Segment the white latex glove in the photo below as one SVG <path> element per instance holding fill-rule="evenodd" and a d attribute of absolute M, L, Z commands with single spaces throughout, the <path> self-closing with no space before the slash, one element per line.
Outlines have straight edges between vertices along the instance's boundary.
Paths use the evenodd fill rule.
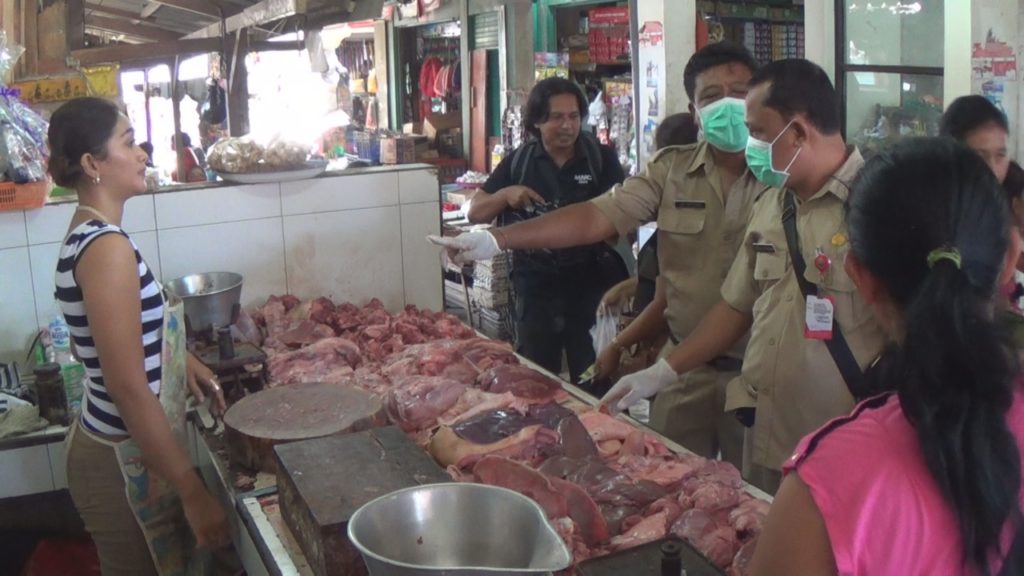
<path fill-rule="evenodd" d="M 678 381 L 679 376 L 672 368 L 664 358 L 648 368 L 625 376 L 618 381 L 600 401 L 600 405 L 607 405 L 613 415 L 623 411 L 639 401 L 653 396 L 665 388 Z"/>
<path fill-rule="evenodd" d="M 427 236 L 428 241 L 445 248 L 451 261 L 459 265 L 474 261 L 489 260 L 502 253 L 495 236 L 487 231 L 476 231 L 461 234 L 454 238 L 434 236 Z"/>

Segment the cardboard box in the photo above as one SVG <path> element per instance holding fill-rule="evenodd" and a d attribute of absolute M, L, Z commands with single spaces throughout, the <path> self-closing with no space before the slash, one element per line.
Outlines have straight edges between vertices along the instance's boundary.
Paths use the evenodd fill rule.
<path fill-rule="evenodd" d="M 404 137 L 386 137 L 381 139 L 380 144 L 380 160 L 382 164 L 402 164 L 415 162 L 415 143 L 414 138 Z"/>
<path fill-rule="evenodd" d="M 476 189 L 462 189 L 455 191 L 447 192 L 445 196 L 446 201 L 461 207 L 467 203 L 472 196 L 476 193 Z"/>
<path fill-rule="evenodd" d="M 412 134 L 414 135 L 423 134 L 423 122 L 416 122 L 414 123 L 405 123 L 402 130 L 403 134 Z"/>
<path fill-rule="evenodd" d="M 438 134 L 454 128 L 460 128 L 462 119 L 461 112 L 450 112 L 446 114 L 434 114 L 427 116 L 423 123 L 423 133 L 432 141 L 436 139 Z"/>

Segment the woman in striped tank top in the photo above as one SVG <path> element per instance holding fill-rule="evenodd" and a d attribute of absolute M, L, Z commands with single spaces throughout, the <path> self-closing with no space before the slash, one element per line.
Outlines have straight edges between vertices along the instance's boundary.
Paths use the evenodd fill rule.
<path fill-rule="evenodd" d="M 175 356 L 167 344 L 184 342 L 166 312 L 179 306 L 166 301 L 159 286 L 131 239 L 120 227 L 125 201 L 146 190 L 145 173 L 147 155 L 136 143 L 128 119 L 110 102 L 92 97 L 72 100 L 53 113 L 48 135 L 51 152 L 49 171 L 57 184 L 77 190 L 79 202 L 61 251 L 56 277 L 56 297 L 69 326 L 77 353 L 88 371 L 81 417 L 68 433 L 67 479 L 73 500 L 98 549 L 103 574 L 182 574 L 189 555 L 186 521 L 200 548 L 227 543 L 225 511 L 204 486 L 174 431 L 184 410 L 168 410 L 169 397 L 183 399 L 181 383 L 188 381 L 197 397 L 201 395 L 198 382 L 216 391 L 212 373 L 193 358 L 183 359 L 184 348 Z M 166 521 L 155 529 L 150 521 L 155 515 Z M 145 509 L 158 499 L 162 510 Z"/>

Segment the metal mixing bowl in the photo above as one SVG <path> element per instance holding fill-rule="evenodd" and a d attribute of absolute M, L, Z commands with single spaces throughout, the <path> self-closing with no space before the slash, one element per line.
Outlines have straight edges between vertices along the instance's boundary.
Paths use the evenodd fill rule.
<path fill-rule="evenodd" d="M 235 322 L 240 311 L 240 301 L 243 279 L 242 275 L 231 272 L 207 272 L 177 278 L 166 283 L 165 287 L 172 293 L 183 300 L 184 310 L 190 329 L 194 332 L 204 331 L 212 327 L 217 328 L 229 326 Z"/>
<path fill-rule="evenodd" d="M 548 574 L 568 567 L 572 560 L 570 552 L 537 504 L 530 499 L 511 490 L 487 485 L 466 483 L 444 483 L 414 487 L 397 491 L 371 501 L 355 512 L 348 524 L 348 537 L 362 554 L 371 576 L 492 576 L 530 574 Z"/>

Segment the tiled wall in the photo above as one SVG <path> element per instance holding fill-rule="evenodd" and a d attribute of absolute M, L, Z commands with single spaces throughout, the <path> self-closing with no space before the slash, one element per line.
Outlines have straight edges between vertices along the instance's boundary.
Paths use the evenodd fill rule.
<path fill-rule="evenodd" d="M 293 182 L 184 191 L 141 196 L 128 201 L 122 223 L 159 279 L 167 280 L 191 273 L 220 270 L 239 272 L 245 277 L 242 298 L 243 307 L 259 304 L 272 294 L 291 293 L 303 298 L 324 295 L 334 300 L 361 303 L 377 296 L 390 310 L 411 304 L 438 310 L 442 304 L 439 252 L 424 240 L 425 235 L 439 233 L 439 186 L 434 168 L 374 171 Z M 13 359 L 23 350 L 36 327 L 47 322 L 53 310 L 53 280 L 58 251 L 76 204 L 61 204 L 23 212 L 0 212 L 0 359 Z"/>

